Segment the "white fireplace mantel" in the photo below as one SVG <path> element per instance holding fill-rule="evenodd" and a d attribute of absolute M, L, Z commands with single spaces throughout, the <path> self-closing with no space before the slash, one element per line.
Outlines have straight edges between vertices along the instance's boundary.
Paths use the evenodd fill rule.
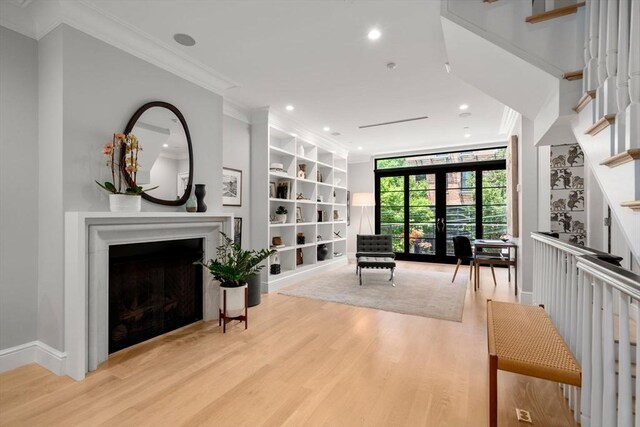
<path fill-rule="evenodd" d="M 233 237 L 233 215 L 210 213 L 149 212 L 131 213 L 90 212 L 65 212 L 65 258 L 64 295 L 65 310 L 64 335 L 66 359 L 66 374 L 77 380 L 82 380 L 88 371 L 96 369 L 97 365 L 106 358 L 107 308 L 105 303 L 108 296 L 108 249 L 110 245 L 193 238 L 204 238 L 204 259 L 212 258 L 220 241 L 219 231 Z M 208 280 L 203 280 L 205 291 L 204 320 L 217 318 L 217 299 L 207 289 Z"/>

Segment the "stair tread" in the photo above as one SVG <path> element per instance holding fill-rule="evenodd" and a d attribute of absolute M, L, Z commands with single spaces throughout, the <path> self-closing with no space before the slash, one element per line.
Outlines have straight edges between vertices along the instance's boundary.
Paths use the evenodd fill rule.
<path fill-rule="evenodd" d="M 613 167 L 621 165 L 628 162 L 640 159 L 640 148 L 632 148 L 603 160 L 600 164 L 605 165 L 609 167 Z"/>
<path fill-rule="evenodd" d="M 607 114 L 601 118 L 589 128 L 588 127 L 587 131 L 584 133 L 592 136 L 596 135 L 611 125 L 615 123 L 615 114 Z"/>
<path fill-rule="evenodd" d="M 640 210 L 640 200 L 636 200 L 632 201 L 622 202 L 621 205 L 622 207 L 626 207 L 631 209 L 634 210 Z"/>
<path fill-rule="evenodd" d="M 536 23 L 541 22 L 552 19 L 571 14 L 576 13 L 579 7 L 585 6 L 585 2 L 584 1 L 574 4 L 547 11 L 537 14 L 529 16 L 525 19 L 525 22 L 532 23 Z"/>
<path fill-rule="evenodd" d="M 596 92 L 595 90 L 591 90 L 584 93 L 584 94 L 580 99 L 574 108 L 574 110 L 578 113 L 588 105 L 592 100 L 596 98 Z"/>
<path fill-rule="evenodd" d="M 570 80 L 568 81 L 578 80 L 583 78 L 583 70 L 576 70 L 578 71 L 565 72 L 563 75 L 563 79 Z"/>

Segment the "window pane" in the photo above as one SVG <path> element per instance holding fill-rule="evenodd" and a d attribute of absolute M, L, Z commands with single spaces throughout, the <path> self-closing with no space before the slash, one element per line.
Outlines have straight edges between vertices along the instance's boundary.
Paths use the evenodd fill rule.
<path fill-rule="evenodd" d="M 446 178 L 447 186 L 446 199 L 447 203 L 446 210 L 446 233 L 447 255 L 454 256 L 452 237 L 457 236 L 465 236 L 472 240 L 476 238 L 476 171 L 463 171 L 461 172 L 452 172 L 448 173 Z"/>
<path fill-rule="evenodd" d="M 496 148 L 476 150 L 461 152 L 445 153 L 439 154 L 421 155 L 389 159 L 380 159 L 376 160 L 376 169 L 386 169 L 412 167 L 426 166 L 444 164 L 453 164 L 477 162 L 493 160 L 502 160 L 506 159 L 506 148 Z"/>
<path fill-rule="evenodd" d="M 410 225 L 409 234 L 409 253 L 416 254 L 435 254 L 435 223 L 436 219 L 435 210 L 435 201 L 436 193 L 435 174 L 409 175 L 409 221 Z"/>
<path fill-rule="evenodd" d="M 506 184 L 506 170 L 491 170 L 482 172 L 483 186 L 482 212 L 483 236 L 486 239 L 498 239 L 507 232 Z"/>
<path fill-rule="evenodd" d="M 380 228 L 381 234 L 388 234 L 392 235 L 393 252 L 404 252 L 404 218 L 405 214 L 404 197 L 404 176 L 395 176 L 393 177 L 386 177 L 380 178 Z"/>

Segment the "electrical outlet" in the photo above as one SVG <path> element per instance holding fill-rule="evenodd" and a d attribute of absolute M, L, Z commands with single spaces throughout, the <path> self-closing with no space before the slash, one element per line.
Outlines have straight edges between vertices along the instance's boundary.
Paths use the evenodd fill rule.
<path fill-rule="evenodd" d="M 522 409 L 516 408 L 516 413 L 518 421 L 524 422 L 528 423 L 533 424 L 531 416 L 529 411 Z"/>

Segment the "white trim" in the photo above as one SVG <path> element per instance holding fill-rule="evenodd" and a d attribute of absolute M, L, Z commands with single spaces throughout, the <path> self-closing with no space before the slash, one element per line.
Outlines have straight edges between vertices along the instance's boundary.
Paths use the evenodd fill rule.
<path fill-rule="evenodd" d="M 525 291 L 521 290 L 519 296 L 519 303 L 529 305 L 533 304 L 533 292 Z"/>
<path fill-rule="evenodd" d="M 245 107 L 234 101 L 230 101 L 229 99 L 225 98 L 223 101 L 223 114 L 241 121 L 247 124 L 251 124 L 250 114 Z"/>
<path fill-rule="evenodd" d="M 66 354 L 55 349 L 42 342 L 36 340 L 6 349 L 0 350 L 0 372 L 5 372 L 32 363 L 37 363 L 57 375 L 64 375 L 66 372 Z"/>

